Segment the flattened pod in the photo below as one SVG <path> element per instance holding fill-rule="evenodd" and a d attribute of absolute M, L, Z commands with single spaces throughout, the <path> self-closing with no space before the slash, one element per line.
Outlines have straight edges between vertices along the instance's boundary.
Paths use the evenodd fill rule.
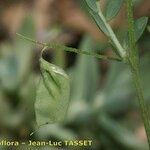
<path fill-rule="evenodd" d="M 38 126 L 49 123 L 53 123 L 58 122 L 64 120 L 68 106 L 69 102 L 70 90 L 70 83 L 69 78 L 65 72 L 60 68 L 46 61 L 42 58 L 40 60 L 40 65 L 42 76 L 41 78 L 37 89 L 35 107 L 36 119 Z"/>

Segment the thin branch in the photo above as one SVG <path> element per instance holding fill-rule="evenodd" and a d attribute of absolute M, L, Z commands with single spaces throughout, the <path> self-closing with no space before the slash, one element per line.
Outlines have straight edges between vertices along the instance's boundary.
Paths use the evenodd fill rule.
<path fill-rule="evenodd" d="M 137 65 L 138 63 L 138 58 L 137 60 L 138 56 L 136 44 L 136 40 L 135 33 L 134 24 L 133 9 L 133 4 L 132 0 L 130 0 L 130 3 L 129 0 L 128 1 L 127 5 L 128 11 L 127 13 L 128 17 L 128 32 L 129 42 L 129 46 L 130 50 L 128 52 L 130 59 L 132 59 L 132 60 L 134 64 L 132 65 Z"/>
<path fill-rule="evenodd" d="M 24 39 L 33 43 L 36 44 L 46 47 L 44 46 L 47 46 L 47 43 L 43 43 L 39 41 L 35 40 L 23 35 L 18 33 L 16 33 L 16 35 L 23 39 Z"/>
<path fill-rule="evenodd" d="M 87 52 L 87 51 L 74 48 L 65 46 L 61 44 L 55 43 L 43 43 L 39 41 L 34 40 L 21 34 L 17 33 L 16 34 L 21 38 L 27 40 L 35 44 L 41 45 L 41 46 L 50 48 L 54 49 L 63 50 L 69 52 L 77 53 L 78 54 L 82 54 L 94 57 L 99 59 L 108 60 L 122 61 L 122 59 L 118 57 L 108 56 L 102 55 L 92 52 Z"/>
<path fill-rule="evenodd" d="M 146 102 L 144 98 L 143 91 L 143 87 L 142 89 L 140 78 L 139 67 L 138 63 L 139 63 L 138 59 L 138 55 L 137 50 L 135 36 L 134 26 L 133 11 L 133 0 L 127 0 L 128 22 L 128 29 L 129 35 L 128 33 L 129 39 L 129 48 L 130 48 L 128 53 L 130 54 L 128 56 L 130 69 L 132 73 L 132 76 L 136 91 L 138 97 L 139 103 L 140 108 L 142 117 L 146 132 L 148 140 L 149 145 L 150 147 L 150 127 L 149 116 L 147 107 Z"/>

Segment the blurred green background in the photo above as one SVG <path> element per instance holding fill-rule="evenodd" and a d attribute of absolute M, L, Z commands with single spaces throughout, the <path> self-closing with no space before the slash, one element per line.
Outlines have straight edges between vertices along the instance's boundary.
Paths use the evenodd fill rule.
<path fill-rule="evenodd" d="M 10 140 L 27 141 L 30 139 L 37 141 L 38 140 L 52 141 L 84 139 L 93 140 L 92 147 L 68 147 L 62 148 L 50 147 L 32 148 L 27 146 L 11 147 L 0 146 L 0 150 L 32 150 L 37 149 L 41 150 L 54 149 L 75 149 L 104 150 L 147 150 L 148 148 L 144 127 L 142 123 L 136 96 L 128 68 L 121 63 L 109 61 L 102 61 L 92 57 L 70 53 L 53 49 L 50 49 L 44 53 L 44 58 L 48 61 L 64 68 L 70 77 L 71 81 L 71 92 L 69 109 L 65 121 L 62 123 L 42 126 L 38 128 L 36 123 L 34 110 L 35 94 L 40 75 L 39 64 L 38 60 L 39 58 L 41 47 L 24 40 L 16 36 L 16 32 L 20 33 L 34 39 L 45 42 L 59 42 L 66 45 L 89 51 L 93 51 L 111 56 L 111 47 L 106 38 L 97 28 L 85 12 L 84 9 L 84 4 L 82 0 L 75 1 L 71 0 L 42 0 L 27 1 L 15 0 L 16 1 L 8 0 L 6 1 L 2 0 L 0 3 L 0 141 L 5 139 Z M 138 48 L 141 56 L 140 61 L 142 83 L 144 90 L 144 95 L 147 102 L 147 106 L 150 106 L 150 50 L 150 27 L 149 22 L 143 34 L 138 43 Z M 121 38 L 124 34 L 126 25 L 125 18 L 122 17 L 124 13 L 124 8 L 118 18 L 112 21 L 112 25 L 117 34 Z M 142 13 L 142 11 L 139 7 L 138 2 L 137 7 Z M 137 18 L 141 14 L 135 14 Z M 36 130 L 32 136 L 29 135 Z"/>

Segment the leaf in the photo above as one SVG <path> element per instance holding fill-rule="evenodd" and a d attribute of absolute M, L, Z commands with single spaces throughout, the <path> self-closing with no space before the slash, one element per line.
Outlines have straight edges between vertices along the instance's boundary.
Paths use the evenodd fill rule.
<path fill-rule="evenodd" d="M 98 12 L 97 5 L 96 4 L 96 0 L 86 0 L 86 2 L 88 6 L 92 11 L 97 12 Z"/>
<path fill-rule="evenodd" d="M 125 0 L 114 0 L 116 1 L 112 0 L 107 0 L 104 14 L 105 14 L 107 20 L 111 20 L 112 19 L 118 14 L 121 7 L 124 1 Z"/>
<path fill-rule="evenodd" d="M 107 35 L 109 35 L 109 34 L 105 26 L 103 21 L 100 17 L 99 15 L 100 11 L 100 9 L 99 11 L 96 4 L 96 0 L 86 0 L 86 2 L 87 6 L 91 9 L 90 10 L 89 12 L 91 16 L 94 20 L 97 25 L 100 29 L 101 30 Z"/>
<path fill-rule="evenodd" d="M 148 17 L 142 17 L 138 19 L 134 22 L 135 37 L 136 42 L 139 40 L 143 33 L 145 29 L 148 22 Z M 125 33 L 123 37 L 125 38 L 123 38 L 124 40 L 124 46 L 127 50 L 128 48 L 128 33 Z"/>
<path fill-rule="evenodd" d="M 62 121 L 64 118 L 68 107 L 70 91 L 70 83 L 69 78 L 65 72 L 60 68 L 50 63 L 49 63 L 42 58 L 40 60 L 40 65 L 42 76 L 42 77 L 40 80 L 37 90 L 35 106 L 36 118 L 37 123 L 39 126 L 45 124 L 50 123 L 54 123 L 60 121 Z"/>
<path fill-rule="evenodd" d="M 107 35 L 109 36 L 109 33 L 103 21 L 100 17 L 99 14 L 92 11 L 90 13 L 95 22 L 101 31 L 102 31 Z"/>
<path fill-rule="evenodd" d="M 137 42 L 143 33 L 145 29 L 148 22 L 148 17 L 142 17 L 138 19 L 135 21 L 135 30 L 136 36 L 136 40 Z"/>

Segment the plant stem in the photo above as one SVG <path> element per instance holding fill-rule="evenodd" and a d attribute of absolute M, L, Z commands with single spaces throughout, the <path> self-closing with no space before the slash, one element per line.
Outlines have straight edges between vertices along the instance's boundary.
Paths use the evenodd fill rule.
<path fill-rule="evenodd" d="M 135 70 L 135 71 L 132 69 L 131 68 L 133 82 L 135 86 L 136 92 L 138 97 L 139 103 L 141 114 L 145 129 L 146 132 L 149 145 L 150 147 L 150 128 L 149 115 L 147 107 L 146 102 L 144 99 L 143 93 L 143 89 L 141 85 L 141 80 L 140 82 L 141 78 L 140 80 L 140 74 L 138 70 Z"/>
<path fill-rule="evenodd" d="M 115 46 L 117 50 L 117 54 L 118 52 L 120 56 L 123 60 L 124 59 L 126 58 L 126 52 L 122 46 L 121 45 L 119 41 L 116 36 L 111 27 L 107 22 L 101 10 L 99 3 L 99 0 L 97 3 L 97 7 L 99 11 L 98 12 L 98 13 L 104 24 L 109 33 L 110 34 L 106 36 L 109 36 L 110 40 L 111 39 Z"/>
<path fill-rule="evenodd" d="M 55 50 L 54 53 L 54 64 L 64 69 L 66 65 L 65 60 L 65 51 L 61 51 L 58 49 L 59 50 Z"/>
<path fill-rule="evenodd" d="M 83 54 L 94 57 L 99 59 L 108 60 L 122 61 L 122 59 L 118 57 L 108 56 L 98 54 L 94 52 L 87 52 L 86 50 L 82 50 L 70 47 L 65 46 L 61 44 L 55 43 L 43 43 L 39 41 L 37 41 L 23 35 L 16 33 L 20 38 L 27 40 L 35 44 L 41 45 L 41 46 L 50 48 L 59 50 L 63 50 L 69 52 L 77 53 L 79 54 Z"/>
<path fill-rule="evenodd" d="M 142 86 L 141 85 L 139 69 L 139 63 L 137 50 L 135 36 L 134 26 L 133 11 L 133 0 L 127 0 L 127 4 L 128 18 L 128 26 L 129 44 L 129 49 L 130 51 L 128 53 L 128 61 L 132 75 L 132 77 L 135 87 L 138 98 L 140 108 L 141 112 L 142 119 L 144 124 L 146 133 L 147 135 L 149 146 L 150 148 L 150 125 L 148 112 L 145 99 L 144 99 Z"/>

